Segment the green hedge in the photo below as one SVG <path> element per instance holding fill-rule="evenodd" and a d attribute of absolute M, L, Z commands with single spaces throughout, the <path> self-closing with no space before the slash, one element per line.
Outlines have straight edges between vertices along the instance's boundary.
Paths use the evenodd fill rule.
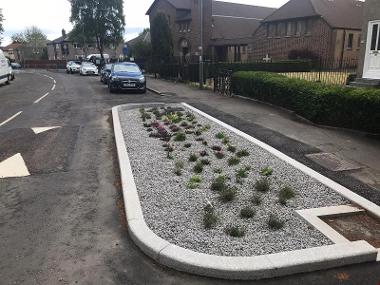
<path fill-rule="evenodd" d="M 233 92 L 240 95 L 253 98 L 281 106 L 294 111 L 298 114 L 316 123 L 333 126 L 354 129 L 374 133 L 380 133 L 380 90 L 376 89 L 352 88 L 323 85 L 319 83 L 296 79 L 292 79 L 278 74 L 265 72 L 247 72 L 243 71 L 234 73 L 232 77 L 232 84 Z"/>

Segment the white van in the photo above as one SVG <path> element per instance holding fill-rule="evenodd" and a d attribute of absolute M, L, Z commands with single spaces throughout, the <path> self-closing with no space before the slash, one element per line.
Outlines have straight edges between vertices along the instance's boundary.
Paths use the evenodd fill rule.
<path fill-rule="evenodd" d="M 5 56 L 2 50 L 0 50 L 0 84 L 5 84 L 3 83 L 9 84 L 10 79 L 9 69 L 9 65 L 8 60 Z"/>

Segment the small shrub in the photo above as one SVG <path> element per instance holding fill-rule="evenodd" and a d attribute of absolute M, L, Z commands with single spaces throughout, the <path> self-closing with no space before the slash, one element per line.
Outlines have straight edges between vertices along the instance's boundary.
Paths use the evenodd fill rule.
<path fill-rule="evenodd" d="M 201 162 L 203 165 L 210 165 L 210 161 L 207 159 L 202 159 Z"/>
<path fill-rule="evenodd" d="M 212 170 L 214 171 L 213 172 L 217 174 L 220 174 L 224 171 L 220 168 L 216 168 Z"/>
<path fill-rule="evenodd" d="M 280 204 L 285 205 L 287 204 L 287 201 L 295 197 L 295 192 L 291 187 L 287 186 L 286 186 L 282 188 L 279 193 L 279 200 Z"/>
<path fill-rule="evenodd" d="M 228 159 L 228 165 L 231 166 L 238 165 L 240 163 L 240 159 L 237 157 L 232 157 Z"/>
<path fill-rule="evenodd" d="M 203 141 L 202 143 L 204 146 L 208 146 L 208 142 L 207 141 Z"/>
<path fill-rule="evenodd" d="M 170 128 L 171 131 L 175 133 L 180 131 L 181 129 L 176 125 L 171 125 Z"/>
<path fill-rule="evenodd" d="M 267 222 L 268 226 L 272 229 L 274 230 L 278 230 L 284 227 L 284 222 L 280 220 L 278 216 L 274 214 L 271 214 Z"/>
<path fill-rule="evenodd" d="M 260 175 L 268 177 L 272 175 L 273 173 L 273 169 L 269 167 L 267 167 L 263 168 L 260 172 Z"/>
<path fill-rule="evenodd" d="M 220 146 L 213 146 L 210 148 L 214 151 L 219 151 L 217 152 L 222 151 L 222 147 Z"/>
<path fill-rule="evenodd" d="M 191 154 L 189 158 L 189 161 L 191 162 L 195 162 L 199 159 L 198 158 L 196 154 Z"/>
<path fill-rule="evenodd" d="M 236 151 L 236 147 L 232 145 L 228 145 L 228 146 L 227 150 L 232 153 L 235 153 Z"/>
<path fill-rule="evenodd" d="M 182 161 L 176 161 L 175 163 L 175 167 L 181 169 L 185 168 L 184 167 L 184 162 Z"/>
<path fill-rule="evenodd" d="M 195 136 L 201 136 L 202 135 L 202 131 L 198 129 L 194 132 Z"/>
<path fill-rule="evenodd" d="M 200 183 L 201 183 L 202 179 L 200 176 L 199 176 L 196 175 L 191 177 L 187 184 L 187 187 L 191 189 L 195 189 L 198 188 Z"/>
<path fill-rule="evenodd" d="M 247 219 L 251 218 L 255 215 L 255 211 L 251 208 L 250 207 L 246 207 L 242 209 L 241 209 L 240 213 L 240 217 L 243 218 Z"/>
<path fill-rule="evenodd" d="M 191 143 L 187 143 L 185 144 L 184 145 L 185 148 L 189 148 L 193 145 Z"/>
<path fill-rule="evenodd" d="M 194 167 L 193 166 L 193 170 L 195 173 L 199 173 L 198 174 L 203 172 L 203 168 L 204 166 L 202 162 L 200 160 L 199 163 L 198 161 Z"/>
<path fill-rule="evenodd" d="M 245 234 L 245 229 L 241 227 L 237 226 L 228 226 L 225 231 L 226 231 L 227 234 L 233 237 L 243 237 Z"/>
<path fill-rule="evenodd" d="M 227 137 L 225 137 L 222 141 L 223 144 L 226 145 L 230 143 L 230 139 Z"/>
<path fill-rule="evenodd" d="M 217 133 L 215 136 L 217 139 L 224 139 L 225 138 L 225 134 L 222 132 Z"/>
<path fill-rule="evenodd" d="M 180 168 L 176 168 L 175 167 L 174 172 L 177 176 L 181 176 L 182 174 L 182 169 Z"/>
<path fill-rule="evenodd" d="M 218 152 L 214 152 L 215 157 L 219 159 L 223 159 L 225 156 L 225 154 L 221 151 L 216 151 Z"/>
<path fill-rule="evenodd" d="M 225 203 L 230 202 L 231 202 L 236 198 L 237 192 L 237 188 L 235 187 L 225 187 L 220 193 L 220 197 L 221 201 Z"/>
<path fill-rule="evenodd" d="M 174 141 L 185 141 L 186 139 L 186 134 L 181 132 L 179 133 L 177 133 L 174 137 Z"/>
<path fill-rule="evenodd" d="M 195 120 L 195 115 L 191 113 L 188 113 L 186 116 L 187 121 L 192 122 Z"/>
<path fill-rule="evenodd" d="M 249 151 L 245 149 L 241 150 L 236 153 L 237 156 L 241 158 L 242 157 L 246 157 L 250 155 Z"/>
<path fill-rule="evenodd" d="M 248 172 L 250 169 L 251 168 L 243 167 L 239 169 L 236 172 L 236 177 L 241 178 L 247 178 L 248 176 Z"/>
<path fill-rule="evenodd" d="M 254 195 L 251 200 L 253 204 L 257 206 L 261 205 L 262 201 L 262 197 L 259 195 Z"/>
<path fill-rule="evenodd" d="M 220 175 L 216 177 L 211 184 L 211 190 L 214 191 L 220 192 L 224 190 L 227 186 L 226 183 L 226 177 L 222 175 Z"/>
<path fill-rule="evenodd" d="M 206 229 L 209 229 L 213 227 L 217 224 L 218 220 L 218 216 L 216 215 L 214 207 L 210 205 L 207 205 L 204 210 L 204 216 L 203 220 L 204 226 Z"/>
<path fill-rule="evenodd" d="M 270 189 L 270 182 L 268 178 L 263 178 L 259 180 L 255 183 L 255 187 L 257 191 L 264 193 L 269 191 Z"/>

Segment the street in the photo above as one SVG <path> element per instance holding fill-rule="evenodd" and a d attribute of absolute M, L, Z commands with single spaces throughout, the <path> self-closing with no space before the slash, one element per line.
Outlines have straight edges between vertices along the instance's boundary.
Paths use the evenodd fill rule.
<path fill-rule="evenodd" d="M 177 102 L 198 103 L 197 98 L 185 98 L 181 96 L 159 96 L 149 92 L 145 94 L 110 94 L 98 77 L 81 77 L 77 74 L 71 75 L 63 71 L 22 71 L 10 85 L 0 87 L 0 163 L 20 153 L 24 166 L 19 169 L 26 177 L 0 179 L 0 284 L 290 284 L 351 284 L 378 285 L 380 281 L 380 265 L 375 263 L 365 264 L 256 282 L 231 282 L 194 276 L 165 268 L 155 263 L 138 249 L 128 236 L 120 187 L 119 172 L 112 127 L 111 108 L 116 105 L 138 102 Z M 213 108 L 211 102 L 205 108 Z"/>

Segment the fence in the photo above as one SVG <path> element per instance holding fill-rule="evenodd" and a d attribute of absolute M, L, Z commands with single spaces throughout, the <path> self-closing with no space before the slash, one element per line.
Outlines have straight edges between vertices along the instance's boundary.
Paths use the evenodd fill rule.
<path fill-rule="evenodd" d="M 215 80 L 216 78 L 223 77 L 225 72 L 248 71 L 259 71 L 274 72 L 282 74 L 288 77 L 319 82 L 326 84 L 339 85 L 346 85 L 349 78 L 352 80 L 351 74 L 356 73 L 357 65 L 357 60 L 336 61 L 308 60 L 285 60 L 287 61 L 268 62 L 258 61 L 243 63 L 217 63 L 209 61 L 204 62 L 204 80 Z M 153 67 L 147 71 L 159 74 L 162 78 L 179 80 L 193 82 L 199 82 L 199 63 L 195 62 L 182 62 L 177 57 L 172 59 L 159 62 L 150 66 Z"/>
<path fill-rule="evenodd" d="M 24 69 L 25 68 L 44 69 L 65 69 L 66 67 L 66 61 L 64 60 L 25 60 L 23 64 Z"/>

